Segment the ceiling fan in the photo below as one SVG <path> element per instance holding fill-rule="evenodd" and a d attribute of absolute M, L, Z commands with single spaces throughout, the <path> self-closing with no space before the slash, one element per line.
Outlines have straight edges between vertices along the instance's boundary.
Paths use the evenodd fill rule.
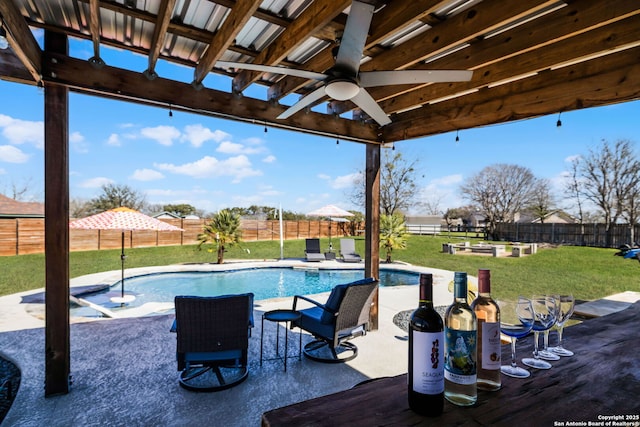
<path fill-rule="evenodd" d="M 325 82 L 322 86 L 305 96 L 277 117 L 279 119 L 285 119 L 326 96 L 339 101 L 350 100 L 381 126 L 391 123 L 390 118 L 364 88 L 377 86 L 439 82 L 470 81 L 473 71 L 457 70 L 404 70 L 359 72 L 360 63 L 362 58 L 365 44 L 374 11 L 374 6 L 360 1 L 353 0 L 343 34 L 339 43 L 335 60 L 335 65 L 324 73 L 320 73 L 278 66 L 222 61 L 215 63 L 219 67 L 242 69 L 287 75 Z"/>

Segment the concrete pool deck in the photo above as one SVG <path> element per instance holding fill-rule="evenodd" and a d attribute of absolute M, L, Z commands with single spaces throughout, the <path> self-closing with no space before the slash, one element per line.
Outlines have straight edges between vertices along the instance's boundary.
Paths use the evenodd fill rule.
<path fill-rule="evenodd" d="M 245 382 L 231 389 L 215 393 L 192 393 L 178 387 L 175 357 L 175 336 L 168 331 L 174 315 L 109 319 L 87 322 L 77 318 L 71 326 L 71 360 L 72 386 L 69 394 L 44 399 L 44 321 L 33 314 L 34 306 L 28 313 L 21 297 L 38 291 L 0 297 L 0 352 L 20 368 L 22 377 L 19 391 L 3 425 L 20 426 L 73 426 L 102 425 L 153 426 L 193 425 L 258 426 L 263 412 L 286 405 L 350 388 L 366 379 L 401 374 L 407 371 L 407 350 L 406 333 L 394 324 L 393 316 L 399 312 L 416 308 L 418 299 L 418 286 L 380 287 L 379 300 L 379 329 L 352 341 L 360 348 L 358 357 L 347 363 L 334 365 L 317 363 L 306 359 L 290 358 L 286 374 L 280 361 L 269 361 L 259 366 L 261 314 L 272 309 L 292 307 L 292 297 L 255 302 L 256 323 L 250 342 L 249 354 L 250 376 Z M 333 261 L 309 263 L 298 260 L 231 263 L 221 265 L 207 264 L 205 268 L 228 270 L 234 268 L 250 268 L 266 266 L 316 268 L 362 268 L 363 264 L 356 265 Z M 380 266 L 405 271 L 430 272 L 434 274 L 434 301 L 436 305 L 449 305 L 453 299 L 447 288 L 454 272 L 397 264 Z M 83 286 L 120 278 L 119 271 L 73 279 L 72 286 Z M 265 351 L 273 350 L 275 326 L 267 322 L 265 326 Z M 127 275 L 158 272 L 158 268 L 127 270 Z M 199 268 L 203 265 L 162 266 L 170 270 Z M 290 339 L 290 352 L 297 353 L 297 339 Z M 303 341 L 310 341 L 310 336 L 303 334 Z M 317 299 L 326 298 L 326 294 L 319 294 Z"/>

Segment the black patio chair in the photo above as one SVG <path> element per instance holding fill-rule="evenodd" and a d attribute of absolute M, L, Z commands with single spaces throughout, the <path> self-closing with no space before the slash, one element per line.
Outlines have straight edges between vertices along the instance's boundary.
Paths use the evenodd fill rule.
<path fill-rule="evenodd" d="M 358 349 L 350 340 L 358 336 L 365 335 L 367 331 L 369 322 L 369 313 L 374 293 L 379 283 L 372 277 L 347 284 L 342 284 L 334 287 L 326 303 L 322 304 L 304 296 L 294 296 L 293 309 L 298 311 L 302 314 L 300 320 L 292 322 L 292 327 L 298 327 L 312 334 L 315 340 L 305 345 L 303 351 L 305 357 L 316 361 L 328 363 L 339 363 L 354 359 L 357 355 Z M 303 300 L 315 305 L 312 307 L 298 310 L 298 300 Z"/>
<path fill-rule="evenodd" d="M 196 391 L 219 391 L 235 386 L 246 379 L 248 375 L 247 359 L 250 329 L 253 325 L 253 294 L 229 295 L 213 297 L 175 296 L 176 319 L 172 331 L 177 333 L 177 348 L 176 352 L 179 375 L 179 384 L 186 389 Z"/>

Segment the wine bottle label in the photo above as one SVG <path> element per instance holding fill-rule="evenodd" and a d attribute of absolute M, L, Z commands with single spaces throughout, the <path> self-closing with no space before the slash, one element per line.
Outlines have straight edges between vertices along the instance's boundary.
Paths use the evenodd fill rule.
<path fill-rule="evenodd" d="M 476 331 L 469 331 L 450 329 L 446 330 L 445 378 L 454 383 L 467 385 L 476 383 L 477 376 L 476 357 L 476 339 L 477 335 Z"/>
<path fill-rule="evenodd" d="M 444 392 L 444 332 L 423 332 L 413 331 L 413 391 L 424 394 L 438 394 Z"/>
<path fill-rule="evenodd" d="M 500 329 L 500 324 L 497 322 L 482 322 L 481 326 L 482 328 L 482 368 L 484 369 L 495 370 L 500 369 L 501 363 L 501 352 Z"/>

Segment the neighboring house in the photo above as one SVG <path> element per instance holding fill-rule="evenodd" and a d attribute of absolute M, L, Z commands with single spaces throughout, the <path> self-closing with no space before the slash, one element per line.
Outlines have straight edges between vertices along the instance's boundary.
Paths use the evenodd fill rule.
<path fill-rule="evenodd" d="M 523 223 L 545 223 L 570 224 L 574 224 L 579 222 L 577 218 L 562 210 L 558 209 L 558 210 L 553 211 L 547 215 L 542 220 L 539 218 L 533 216 L 532 214 L 523 212 L 523 213 L 515 215 L 516 221 L 514 222 Z"/>
<path fill-rule="evenodd" d="M 566 212 L 561 210 L 558 210 L 551 213 L 544 217 L 544 223 L 556 223 L 575 224 L 580 221 L 575 217 Z M 541 222 L 539 218 L 532 221 L 534 223 L 539 223 Z"/>
<path fill-rule="evenodd" d="M 181 216 L 177 215 L 177 214 L 165 211 L 153 215 L 154 218 L 159 219 L 181 219 Z"/>
<path fill-rule="evenodd" d="M 439 234 L 441 231 L 442 216 L 438 215 L 428 215 L 426 216 L 406 216 L 405 221 L 407 232 L 411 234 Z"/>
<path fill-rule="evenodd" d="M 473 213 L 468 217 L 466 222 L 467 226 L 474 228 L 479 227 L 485 227 L 486 225 L 486 218 L 485 214 L 477 212 Z"/>
<path fill-rule="evenodd" d="M 23 202 L 15 200 L 0 194 L 0 217 L 5 218 L 44 218 L 44 204 L 37 202 Z"/>

